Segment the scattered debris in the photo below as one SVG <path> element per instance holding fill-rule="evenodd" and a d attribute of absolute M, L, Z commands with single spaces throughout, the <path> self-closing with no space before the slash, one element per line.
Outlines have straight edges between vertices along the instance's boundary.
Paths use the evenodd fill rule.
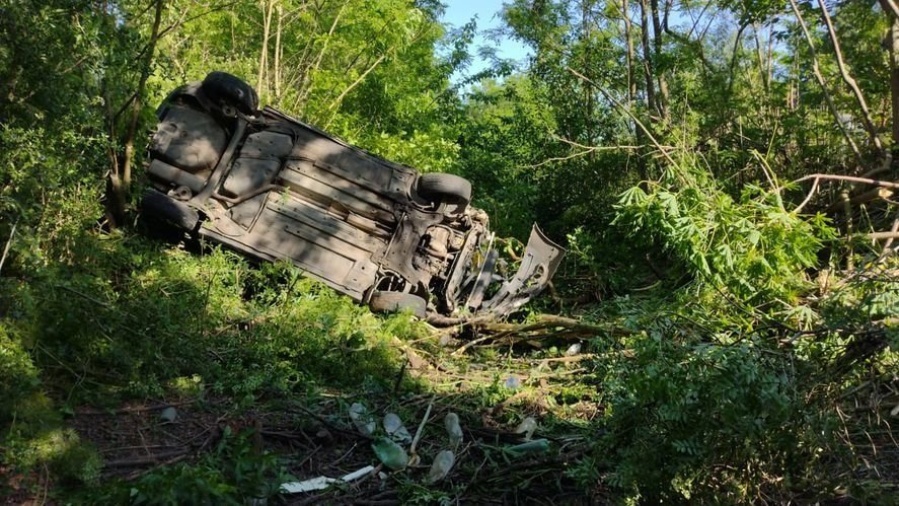
<path fill-rule="evenodd" d="M 396 471 L 403 470 L 409 465 L 410 461 L 409 455 L 404 448 L 392 440 L 387 438 L 379 438 L 372 444 L 372 448 L 379 460 L 387 467 Z"/>
<path fill-rule="evenodd" d="M 506 448 L 506 452 L 512 455 L 517 456 L 532 453 L 544 453 L 548 451 L 550 447 L 548 439 L 537 439 Z"/>
<path fill-rule="evenodd" d="M 337 483 L 348 483 L 359 479 L 371 473 L 376 469 L 370 465 L 338 478 L 333 478 L 322 476 L 298 482 L 291 482 L 282 484 L 280 488 L 281 492 L 288 494 L 294 494 L 326 489 L 331 485 Z"/>
<path fill-rule="evenodd" d="M 436 483 L 446 477 L 453 466 L 455 462 L 455 456 L 453 452 L 449 450 L 443 450 L 436 455 L 436 456 L 425 481 L 428 484 Z"/>
<path fill-rule="evenodd" d="M 160 420 L 164 423 L 173 423 L 177 418 L 177 411 L 174 407 L 170 406 L 162 410 L 160 416 Z"/>
<path fill-rule="evenodd" d="M 537 427 L 537 423 L 533 417 L 526 417 L 517 427 L 514 432 L 517 434 L 524 434 L 525 441 L 530 441 L 534 432 Z"/>
<path fill-rule="evenodd" d="M 355 426 L 360 433 L 366 436 L 370 436 L 375 432 L 377 425 L 365 406 L 358 402 L 354 402 L 349 409 L 349 415 Z"/>
<path fill-rule="evenodd" d="M 457 414 L 452 412 L 450 412 L 445 416 L 444 423 L 449 439 L 450 445 L 454 448 L 458 448 L 463 439 L 463 433 L 460 424 L 459 418 Z"/>
<path fill-rule="evenodd" d="M 395 441 L 402 444 L 409 444 L 412 440 L 412 436 L 406 428 L 398 415 L 394 413 L 388 413 L 384 415 L 383 426 L 388 436 Z"/>

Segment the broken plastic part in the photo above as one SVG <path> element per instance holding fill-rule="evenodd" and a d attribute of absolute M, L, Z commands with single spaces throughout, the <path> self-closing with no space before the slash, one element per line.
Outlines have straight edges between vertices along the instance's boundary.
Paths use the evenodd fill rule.
<path fill-rule="evenodd" d="M 547 238 L 538 227 L 534 225 L 523 257 L 518 271 L 513 278 L 503 284 L 499 291 L 489 300 L 483 303 L 482 309 L 487 310 L 495 314 L 506 315 L 514 311 L 526 303 L 547 285 L 558 268 L 565 253 L 564 249 Z"/>
<path fill-rule="evenodd" d="M 574 356 L 580 353 L 582 348 L 580 343 L 574 343 L 566 350 L 565 355 L 566 356 Z"/>
<path fill-rule="evenodd" d="M 406 428 L 398 415 L 394 413 L 388 413 L 384 415 L 383 426 L 385 431 L 390 438 L 400 443 L 407 444 L 412 441 L 412 436 Z"/>
<path fill-rule="evenodd" d="M 463 433 L 460 424 L 459 418 L 457 414 L 450 412 L 445 416 L 444 423 L 449 439 L 449 443 L 456 449 L 463 440 Z"/>
<path fill-rule="evenodd" d="M 534 418 L 530 417 L 526 417 L 518 426 L 515 430 L 515 434 L 524 434 L 525 440 L 530 441 L 533 434 L 537 427 L 537 423 Z"/>
<path fill-rule="evenodd" d="M 426 481 L 427 484 L 432 484 L 437 482 L 446 477 L 453 466 L 455 462 L 455 456 L 453 452 L 449 450 L 443 450 L 437 454 L 427 476 Z"/>
<path fill-rule="evenodd" d="M 393 441 L 387 438 L 380 438 L 372 443 L 372 448 L 378 458 L 384 465 L 393 470 L 401 470 L 405 468 L 409 465 L 409 457 L 405 449 Z"/>
<path fill-rule="evenodd" d="M 373 434 L 377 426 L 371 415 L 363 404 L 356 402 L 351 405 L 349 409 L 349 415 L 352 421 L 359 432 L 364 435 L 369 436 Z"/>
<path fill-rule="evenodd" d="M 374 471 L 374 467 L 369 465 L 346 475 L 338 479 L 322 476 L 298 482 L 291 482 L 282 484 L 280 488 L 281 492 L 289 494 L 300 493 L 325 489 L 332 484 L 342 482 L 349 482 L 354 481 L 363 477 Z"/>

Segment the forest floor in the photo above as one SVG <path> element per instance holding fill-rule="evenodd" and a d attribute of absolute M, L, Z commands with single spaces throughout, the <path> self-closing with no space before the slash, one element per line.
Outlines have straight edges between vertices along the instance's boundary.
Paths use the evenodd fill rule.
<path fill-rule="evenodd" d="M 585 490 L 576 465 L 590 452 L 589 421 L 601 414 L 597 388 L 589 386 L 589 373 L 583 364 L 593 355 L 580 353 L 565 340 L 557 341 L 561 348 L 542 349 L 544 342 L 502 347 L 493 342 L 456 341 L 437 329 L 429 343 L 402 343 L 407 360 L 391 391 L 348 392 L 315 390 L 304 397 L 254 400 L 250 405 L 225 396 L 174 397 L 101 409 L 91 406 L 76 407 L 64 423 L 95 448 L 102 459 L 101 483 L 116 481 L 127 484 L 175 464 L 202 466 L 229 459 L 235 467 L 258 465 L 260 455 L 275 456 L 280 464 L 280 476 L 271 469 L 244 469 L 245 474 L 260 473 L 276 487 L 285 480 L 298 482 L 319 477 L 338 478 L 370 466 L 374 469 L 357 480 L 310 492 L 274 494 L 269 504 L 367 504 L 372 505 L 457 503 L 486 504 L 595 504 L 602 501 L 602 490 Z M 381 465 L 372 445 L 383 431 L 379 422 L 388 411 L 398 414 L 411 434 L 422 431 L 415 452 L 421 460 L 397 472 Z M 347 411 L 353 402 L 362 402 L 380 427 L 372 436 L 361 433 L 354 425 Z M 455 464 L 445 479 L 428 485 L 428 471 L 437 452 L 454 449 Z M 40 492 L 58 485 L 48 483 L 36 493 L 10 497 L 8 504 L 55 504 L 55 499 L 67 499 L 55 491 L 48 502 Z M 462 442 L 454 447 L 448 438 L 444 420 L 449 412 L 457 413 L 463 433 Z M 530 431 L 524 431 L 527 420 L 537 423 Z M 522 451 L 511 449 L 524 443 Z"/>

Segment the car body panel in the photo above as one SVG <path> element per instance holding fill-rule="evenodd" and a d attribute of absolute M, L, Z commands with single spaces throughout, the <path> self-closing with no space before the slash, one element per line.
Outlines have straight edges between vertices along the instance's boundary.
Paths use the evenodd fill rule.
<path fill-rule="evenodd" d="M 487 286 L 495 283 L 496 252 L 483 254 L 493 242 L 486 213 L 468 205 L 470 184 L 454 176 L 426 176 L 447 194 L 420 193 L 423 177 L 412 168 L 384 160 L 270 107 L 249 115 L 240 114 L 198 82 L 175 90 L 158 109 L 159 123 L 149 146 L 148 176 L 157 195 L 144 201 L 158 204 L 144 213 L 171 223 L 195 223 L 171 218 L 170 213 L 195 213 L 201 225 L 187 233 L 228 246 L 252 257 L 269 261 L 288 260 L 304 270 L 306 274 L 363 303 L 375 292 L 399 292 L 429 300 L 431 312 L 453 315 L 482 311 L 508 315 L 547 285 L 564 251 L 535 228 L 518 274 L 491 291 Z M 215 91 L 226 85 L 247 86 L 239 81 L 229 81 L 218 73 Z M 465 182 L 456 190 L 452 185 L 457 181 Z"/>

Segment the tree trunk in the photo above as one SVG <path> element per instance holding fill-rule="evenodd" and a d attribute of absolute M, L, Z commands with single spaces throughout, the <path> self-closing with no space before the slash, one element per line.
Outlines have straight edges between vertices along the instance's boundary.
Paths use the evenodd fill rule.
<path fill-rule="evenodd" d="M 256 87 L 259 94 L 267 93 L 266 82 L 266 76 L 268 61 L 268 44 L 270 36 L 271 20 L 274 8 L 274 0 L 261 0 L 260 4 L 263 16 L 263 37 L 260 55 L 257 83 Z"/>
<path fill-rule="evenodd" d="M 283 12 L 282 5 L 277 5 L 277 18 L 276 39 L 275 43 L 273 77 L 274 91 L 276 102 L 280 101 L 281 93 L 281 78 L 282 80 L 281 64 L 282 48 L 281 43 Z"/>
<path fill-rule="evenodd" d="M 635 67 L 636 63 L 635 52 L 635 47 L 633 39 L 633 27 L 630 19 L 629 0 L 622 0 L 622 15 L 624 26 L 624 32 L 626 47 L 626 60 L 627 98 L 626 107 L 632 114 L 637 92 L 637 85 L 635 77 Z M 636 161 L 638 173 L 641 182 L 648 179 L 647 165 L 644 157 L 638 156 Z M 632 128 L 638 145 L 643 145 L 645 142 L 645 137 L 637 122 L 632 120 Z"/>
<path fill-rule="evenodd" d="M 829 14 L 827 6 L 823 0 L 818 0 L 827 29 L 829 37 L 833 46 L 840 74 L 843 80 L 851 89 L 861 111 L 864 125 L 870 139 L 871 144 L 877 151 L 879 156 L 883 156 L 883 149 L 875 126 L 869 110 L 863 95 L 855 80 L 851 75 L 846 67 L 842 54 L 838 38 Z"/>
<path fill-rule="evenodd" d="M 628 109 L 632 109 L 636 94 L 636 87 L 634 66 L 635 64 L 635 49 L 632 37 L 632 25 L 629 16 L 629 0 L 622 0 L 622 15 L 624 26 L 624 33 L 626 45 L 626 57 L 627 101 Z"/>
<path fill-rule="evenodd" d="M 759 74 L 761 78 L 761 83 L 766 94 L 767 95 L 769 91 L 768 64 L 767 54 L 763 55 L 761 41 L 759 34 L 761 27 L 759 23 L 755 22 L 753 25 L 753 33 L 756 49 L 757 62 L 759 69 Z"/>
<path fill-rule="evenodd" d="M 125 210 L 129 195 L 132 177 L 132 166 L 134 154 L 134 145 L 137 134 L 140 116 L 146 90 L 146 84 L 150 74 L 156 47 L 160 34 L 161 19 L 165 4 L 165 0 L 156 0 L 154 22 L 141 66 L 141 71 L 137 89 L 131 101 L 123 154 L 113 165 L 107 185 L 107 214 L 110 228 L 116 228 L 124 224 Z M 115 122 L 115 117 L 111 117 L 108 121 Z M 115 131 L 113 126 L 110 131 Z"/>
<path fill-rule="evenodd" d="M 652 113 L 654 111 L 659 118 L 662 114 L 657 108 L 653 69 L 653 60 L 649 40 L 649 32 L 648 9 L 647 0 L 640 0 L 641 24 L 641 42 L 644 62 L 643 63 L 646 92 L 647 109 Z"/>
<path fill-rule="evenodd" d="M 663 51 L 663 32 L 659 10 L 658 0 L 650 0 L 651 11 L 653 27 L 654 62 L 658 62 L 659 57 Z M 658 109 L 663 120 L 668 120 L 668 115 L 669 93 L 665 73 L 661 71 L 657 67 L 653 69 L 658 84 L 658 93 L 657 97 L 659 102 Z"/>
<path fill-rule="evenodd" d="M 587 0 L 583 0 L 581 6 L 581 28 L 580 39 L 583 46 L 582 55 L 582 68 L 585 74 L 590 75 L 591 55 L 589 38 L 592 27 L 590 23 L 590 2 Z M 593 126 L 594 110 L 595 108 L 593 91 L 589 85 L 582 83 L 583 103 L 583 131 L 585 144 L 590 145 L 594 144 Z M 591 160 L 595 159 L 595 152 L 591 152 L 587 155 Z"/>
<path fill-rule="evenodd" d="M 894 154 L 893 160 L 899 161 L 899 157 L 895 156 L 899 146 L 899 9 L 892 0 L 881 0 L 881 3 L 890 20 L 890 27 L 887 46 L 890 58 L 890 90 L 892 114 L 892 150 Z"/>

